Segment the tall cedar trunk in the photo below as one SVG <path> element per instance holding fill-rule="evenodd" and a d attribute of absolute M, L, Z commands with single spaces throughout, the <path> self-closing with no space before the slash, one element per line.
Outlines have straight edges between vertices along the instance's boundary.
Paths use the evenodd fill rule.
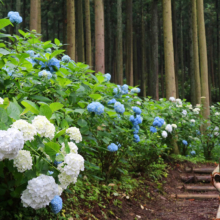
<path fill-rule="evenodd" d="M 142 55 L 142 63 L 141 80 L 141 93 L 143 97 L 146 97 L 146 77 L 147 73 L 146 62 L 147 64 L 146 57 L 146 48 L 145 35 L 146 37 L 145 32 L 145 21 L 144 17 L 145 13 L 144 12 L 144 8 L 142 4 L 142 22 L 141 33 L 142 49 L 141 47 Z M 143 0 L 142 3 L 143 5 Z"/>
<path fill-rule="evenodd" d="M 171 4 L 171 0 L 163 0 L 163 21 L 164 41 L 164 46 L 165 66 L 165 72 L 166 92 L 166 98 L 168 99 L 171 97 L 176 97 L 176 87 L 175 80 L 174 61 L 173 47 L 172 24 L 172 19 Z M 173 149 L 174 154 L 179 154 L 179 151 L 176 139 L 176 137 L 174 137 L 170 140 L 172 141 Z"/>
<path fill-rule="evenodd" d="M 23 23 L 23 31 L 25 29 L 26 25 L 26 0 L 23 0 L 23 15 L 22 16 L 23 20 L 22 25 Z"/>
<path fill-rule="evenodd" d="M 38 13 L 39 8 L 38 6 L 39 0 L 31 0 L 30 11 L 30 30 L 36 30 L 37 32 L 38 28 L 38 18 L 39 20 Z"/>
<path fill-rule="evenodd" d="M 217 10 L 217 34 L 218 32 L 217 37 L 217 44 L 218 64 L 217 68 L 218 70 L 218 79 L 219 79 L 218 83 L 220 84 L 220 33 L 219 35 L 220 31 L 220 5 L 219 0 L 216 0 L 217 8 L 216 6 Z M 219 97 L 218 101 L 220 98 L 220 88 L 219 91 Z"/>
<path fill-rule="evenodd" d="M 127 0 L 126 3 L 126 17 L 127 15 L 126 22 L 126 80 L 128 85 L 133 86 L 133 27 L 132 4 L 132 0 Z"/>
<path fill-rule="evenodd" d="M 181 86 L 182 84 L 181 89 L 181 95 L 183 100 L 184 98 L 184 83 L 185 79 L 184 74 L 185 76 L 184 65 L 184 52 L 183 37 L 183 15 L 182 17 L 183 11 L 182 7 L 183 3 L 183 0 L 181 2 L 181 10 L 180 14 L 181 12 L 180 19 L 180 31 L 181 35 L 180 39 L 181 37 L 180 43 L 181 41 L 181 57 L 180 55 L 181 59 Z"/>
<path fill-rule="evenodd" d="M 172 3 L 172 9 L 173 15 L 172 19 L 173 23 L 173 27 L 174 43 L 174 58 L 175 70 L 175 74 L 176 90 L 176 97 L 179 97 L 178 78 L 179 66 L 178 49 L 178 45 L 177 28 L 177 20 L 176 9 L 177 11 L 176 6 L 176 1 L 173 0 Z"/>
<path fill-rule="evenodd" d="M 135 32 L 133 36 L 133 58 L 134 56 L 133 63 L 133 69 L 135 73 L 134 76 L 134 85 L 137 85 L 135 86 L 139 85 L 138 79 L 139 81 L 138 72 L 138 51 L 137 53 L 138 49 L 138 37 L 137 30 L 135 30 Z"/>
<path fill-rule="evenodd" d="M 158 100 L 159 100 L 158 87 L 158 4 L 157 6 L 158 1 L 156 0 L 154 0 L 152 3 L 152 61 L 153 59 L 152 66 L 152 80 L 153 78 L 152 85 L 152 95 L 153 99 Z"/>
<path fill-rule="evenodd" d="M 16 0 L 16 11 L 19 12 L 20 16 L 21 14 L 21 0 Z M 16 27 L 16 34 L 18 34 L 18 29 L 20 28 L 20 24 L 17 24 Z"/>
<path fill-rule="evenodd" d="M 76 1 L 76 35 L 77 55 L 78 59 L 77 61 L 81 62 L 85 62 L 84 53 L 84 41 L 83 20 L 83 16 L 82 1 Z"/>
<path fill-rule="evenodd" d="M 62 6 L 63 4 L 62 13 L 62 27 L 63 25 L 62 30 L 62 43 L 65 44 L 66 44 L 66 0 L 63 0 Z M 65 50 L 66 48 L 66 46 L 62 46 L 64 47 Z"/>
<path fill-rule="evenodd" d="M 48 13 L 46 13 L 46 40 L 49 40 L 49 22 Z M 49 3 L 47 6 L 47 11 L 49 11 Z"/>
<path fill-rule="evenodd" d="M 117 54 L 116 58 L 117 62 L 117 72 L 116 70 L 117 78 L 117 84 L 122 85 L 123 83 L 123 52 L 122 35 L 122 0 L 117 0 Z"/>
<path fill-rule="evenodd" d="M 176 97 L 175 77 L 174 64 L 173 44 L 172 28 L 171 11 L 171 0 L 163 0 L 163 21 L 164 41 L 164 47 L 165 67 L 165 71 L 166 91 L 166 98 L 168 99 L 171 97 Z"/>
<path fill-rule="evenodd" d="M 71 59 L 75 60 L 76 51 L 75 50 L 75 1 L 69 0 L 67 0 L 67 45 L 67 53 L 71 58 Z"/>
<path fill-rule="evenodd" d="M 90 12 L 90 0 L 85 0 L 85 28 L 86 32 L 85 30 L 86 36 L 86 62 L 91 68 L 92 64 L 92 60 L 91 43 L 91 29 Z"/>
<path fill-rule="evenodd" d="M 200 60 L 201 78 L 201 87 L 202 103 L 204 107 L 203 110 L 203 117 L 207 120 L 210 114 L 209 103 L 209 98 L 208 79 L 208 69 L 207 56 L 207 52 L 206 37 L 205 30 L 204 15 L 204 11 L 203 0 L 197 0 L 197 11 L 198 25 L 199 45 Z"/>
<path fill-rule="evenodd" d="M 95 0 L 95 71 L 105 73 L 105 58 L 104 41 L 104 11 L 103 0 Z"/>
<path fill-rule="evenodd" d="M 37 28 L 37 33 L 41 33 L 41 0 L 38 0 L 38 19 L 37 23 L 38 21 Z"/>
<path fill-rule="evenodd" d="M 198 41 L 197 24 L 197 12 L 196 1 L 194 0 L 192 0 L 192 19 L 193 37 L 193 63 L 194 71 L 195 83 L 196 99 L 196 103 L 199 104 L 201 103 L 201 90 L 200 73 L 199 58 L 198 45 Z"/>

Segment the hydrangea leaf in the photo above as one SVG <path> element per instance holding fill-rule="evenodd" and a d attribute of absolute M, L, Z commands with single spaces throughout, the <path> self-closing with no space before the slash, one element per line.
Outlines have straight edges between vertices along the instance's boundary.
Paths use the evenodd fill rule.
<path fill-rule="evenodd" d="M 56 103 L 52 103 L 51 102 L 50 107 L 52 111 L 53 112 L 54 112 L 61 109 L 61 107 L 62 109 L 64 105 L 58 102 L 54 102 Z"/>
<path fill-rule="evenodd" d="M 65 134 L 66 130 L 67 129 L 64 129 L 60 131 L 55 135 L 54 139 L 55 139 Z"/>
<path fill-rule="evenodd" d="M 26 108 L 22 114 L 22 115 L 29 111 L 30 111 L 35 114 L 39 114 L 39 110 L 38 106 L 34 103 L 28 100 L 25 100 L 20 103 L 25 107 L 26 107 Z"/>
<path fill-rule="evenodd" d="M 9 19 L 0 19 L 0 29 L 2 29 L 7 26 L 10 25 L 12 25 L 13 27 L 13 25 Z"/>
<path fill-rule="evenodd" d="M 93 99 L 95 100 L 99 100 L 103 97 L 99 94 L 90 94 L 92 95 L 88 95 Z"/>
<path fill-rule="evenodd" d="M 74 112 L 79 113 L 82 115 L 85 111 L 85 109 L 75 109 Z"/>
<path fill-rule="evenodd" d="M 50 107 L 46 104 L 42 105 L 41 105 L 40 109 L 40 113 L 39 111 L 40 115 L 46 116 L 47 119 L 50 119 L 52 115 L 52 111 Z"/>
<path fill-rule="evenodd" d="M 16 120 L 20 119 L 20 113 L 21 113 L 18 107 L 15 103 L 11 102 L 10 103 L 7 109 L 8 115 L 12 118 Z"/>
<path fill-rule="evenodd" d="M 54 142 L 49 142 L 45 144 L 45 148 L 44 149 L 45 153 L 49 155 L 54 162 L 57 153 L 59 153 L 60 149 L 60 145 Z"/>
<path fill-rule="evenodd" d="M 87 122 L 83 119 L 79 119 L 77 122 L 77 124 L 81 127 L 86 127 L 87 126 Z"/>

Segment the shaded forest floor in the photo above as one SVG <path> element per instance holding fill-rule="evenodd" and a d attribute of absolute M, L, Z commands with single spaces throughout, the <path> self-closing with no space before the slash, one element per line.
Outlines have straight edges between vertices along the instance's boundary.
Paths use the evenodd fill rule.
<path fill-rule="evenodd" d="M 133 193 L 126 197 L 126 195 L 122 193 L 113 198 L 110 198 L 107 203 L 105 209 L 100 208 L 97 204 L 91 211 L 91 214 L 96 217 L 94 219 L 111 219 L 132 220 L 136 219 L 155 220 L 209 220 L 216 217 L 218 206 L 218 199 L 201 200 L 187 199 L 178 199 L 170 197 L 173 194 L 180 193 L 184 193 L 183 189 L 176 188 L 184 185 L 183 184 L 180 179 L 180 175 L 184 173 L 184 166 L 189 166 L 192 164 L 188 162 L 182 163 L 178 163 L 174 162 L 168 166 L 168 176 L 156 181 L 151 180 L 143 175 L 135 178 L 140 179 L 138 188 Z M 209 163 L 205 164 L 201 164 L 193 165 L 193 167 L 209 167 L 211 166 L 216 167 L 215 163 Z M 91 218 L 81 216 L 81 219 L 93 219 Z M 213 192 L 214 195 L 218 192 Z M 206 184 L 210 186 L 210 183 Z"/>

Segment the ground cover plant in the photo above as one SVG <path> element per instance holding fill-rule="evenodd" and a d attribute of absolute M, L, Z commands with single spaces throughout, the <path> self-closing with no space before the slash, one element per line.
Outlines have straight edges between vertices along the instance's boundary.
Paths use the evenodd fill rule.
<path fill-rule="evenodd" d="M 219 105 L 210 106 L 211 114 L 209 125 L 206 130 L 201 132 L 201 125 L 207 124 L 207 120 L 203 119 L 201 113 L 203 109 L 202 105 L 192 106 L 189 102 L 171 97 L 167 101 L 164 97 L 158 101 L 147 98 L 141 99 L 138 95 L 141 89 L 125 85 L 117 85 L 110 82 L 111 74 L 94 73 L 85 63 L 76 62 L 66 55 L 59 40 L 42 42 L 39 35 L 35 32 L 25 32 L 19 29 L 19 35 L 11 35 L 5 34 L 4 29 L 7 25 L 14 25 L 22 21 L 18 14 L 10 12 L 8 15 L 9 19 L 0 19 L 1 32 L 0 51 L 0 167 L 0 208 L 2 216 L 10 215 L 9 210 L 16 210 L 22 207 L 30 207 L 35 210 L 51 206 L 45 212 L 59 213 L 62 209 L 62 192 L 70 193 L 73 188 L 72 184 L 76 184 L 75 190 L 80 192 L 80 187 L 87 188 L 82 183 L 88 181 L 109 184 L 114 180 L 123 182 L 128 173 L 138 173 L 153 169 L 152 178 L 157 179 L 161 174 L 165 175 L 163 159 L 173 153 L 175 141 L 182 156 L 209 159 L 215 158 L 219 150 Z M 28 214 L 34 215 L 30 208 Z M 95 201 L 97 195 L 91 195 Z M 157 169 L 161 171 L 157 176 L 156 172 Z"/>

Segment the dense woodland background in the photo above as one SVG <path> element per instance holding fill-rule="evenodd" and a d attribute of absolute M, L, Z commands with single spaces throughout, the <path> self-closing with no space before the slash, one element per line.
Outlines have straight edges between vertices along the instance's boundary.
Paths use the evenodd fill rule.
<path fill-rule="evenodd" d="M 111 81 L 119 84 L 126 83 L 130 85 L 140 86 L 141 90 L 141 96 L 150 96 L 156 99 L 166 96 L 164 61 L 163 10 L 163 1 L 156 0 L 73 0 L 3 0 L 4 5 L 1 5 L 0 13 L 2 18 L 7 16 L 8 11 L 18 11 L 23 18 L 23 22 L 17 27 L 25 30 L 36 29 L 38 33 L 42 33 L 42 41 L 54 40 L 56 37 L 64 44 L 63 46 L 76 62 L 84 62 L 90 65 L 92 69 L 111 73 L 112 77 Z M 176 97 L 185 98 L 195 104 L 199 102 L 196 100 L 195 71 L 194 67 L 193 44 L 193 5 L 197 0 L 172 0 L 172 20 L 174 53 L 176 86 Z M 220 100 L 220 92 L 219 88 L 220 82 L 220 4 L 218 0 L 204 0 L 204 9 L 208 66 L 208 71 L 210 102 L 215 102 Z M 104 63 L 103 68 L 99 69 L 95 68 L 96 63 L 95 43 L 96 45 L 95 22 L 101 22 L 97 25 L 102 26 L 102 15 L 104 15 L 104 45 L 102 58 L 104 59 Z M 68 32 L 73 38 L 75 33 L 75 50 L 73 45 L 69 49 L 73 54 L 69 53 L 67 44 L 71 44 Z M 75 18 L 75 31 L 71 27 L 71 23 Z M 97 2 L 101 2 L 101 7 L 96 10 Z M 102 42 L 97 39 L 98 42 L 102 48 Z M 96 13 L 100 20 L 95 19 Z M 37 27 L 34 23 L 33 20 L 37 21 Z M 102 13 L 102 6 L 104 7 L 103 14 Z"/>

